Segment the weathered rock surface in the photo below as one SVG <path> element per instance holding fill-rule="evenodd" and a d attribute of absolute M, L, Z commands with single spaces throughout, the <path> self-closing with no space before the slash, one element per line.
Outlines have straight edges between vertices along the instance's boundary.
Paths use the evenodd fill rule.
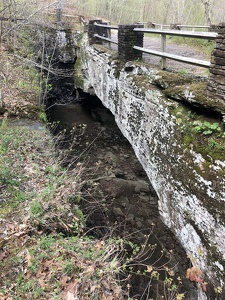
<path fill-rule="evenodd" d="M 164 222 L 175 234 L 185 249 L 192 261 L 193 265 L 198 266 L 208 276 L 215 287 L 224 286 L 225 282 L 224 270 L 225 266 L 225 257 L 224 253 L 225 245 L 225 177 L 224 169 L 225 165 L 224 157 L 215 157 L 198 152 L 194 141 L 187 143 L 185 134 L 188 127 L 188 110 L 185 106 L 166 97 L 164 93 L 153 84 L 159 77 L 158 71 L 127 63 L 123 68 L 119 67 L 119 63 L 110 52 L 104 53 L 93 47 L 89 47 L 85 36 L 80 45 L 80 56 L 75 67 L 76 76 L 76 86 L 86 92 L 93 91 L 108 109 L 112 112 L 119 127 L 124 136 L 128 139 L 159 197 L 159 211 Z M 128 216 L 130 222 L 136 217 L 132 215 Z M 143 72 L 145 76 L 145 81 L 141 82 Z"/>

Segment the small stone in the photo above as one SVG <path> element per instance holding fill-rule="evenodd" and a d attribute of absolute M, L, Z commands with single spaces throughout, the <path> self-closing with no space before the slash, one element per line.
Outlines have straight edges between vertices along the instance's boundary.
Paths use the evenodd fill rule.
<path fill-rule="evenodd" d="M 150 202 L 150 198 L 148 195 L 147 197 L 145 193 L 144 195 L 140 195 L 139 198 L 141 201 L 141 202 L 145 203 L 149 203 Z"/>
<path fill-rule="evenodd" d="M 139 220 L 138 222 L 137 220 L 136 225 L 138 229 L 142 228 L 142 224 Z"/>
<path fill-rule="evenodd" d="M 119 200 L 122 207 L 125 208 L 128 206 L 129 206 L 129 201 L 127 197 L 121 197 Z"/>
<path fill-rule="evenodd" d="M 113 207 L 113 209 L 112 209 L 114 214 L 117 216 L 123 216 L 124 214 L 121 209 L 122 208 L 117 207 Z"/>
<path fill-rule="evenodd" d="M 126 217 L 126 221 L 129 222 L 134 223 L 134 215 L 132 214 L 128 214 Z"/>
<path fill-rule="evenodd" d="M 112 146 L 112 148 L 113 150 L 118 151 L 119 150 L 118 146 Z"/>
<path fill-rule="evenodd" d="M 112 152 L 108 151 L 105 155 L 104 158 L 107 162 L 111 163 L 113 163 L 111 162 L 116 163 L 117 159 L 117 158 Z"/>

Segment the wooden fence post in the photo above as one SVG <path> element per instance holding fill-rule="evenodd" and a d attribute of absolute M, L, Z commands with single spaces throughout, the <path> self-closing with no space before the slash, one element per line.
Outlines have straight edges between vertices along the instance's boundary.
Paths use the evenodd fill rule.
<path fill-rule="evenodd" d="M 106 37 L 110 39 L 111 39 L 111 30 L 109 27 L 107 30 L 107 36 Z M 109 49 L 111 49 L 111 42 L 108 42 Z M 109 24 L 110 24 L 110 23 L 109 22 Z"/>
<path fill-rule="evenodd" d="M 1 48 L 2 41 L 3 27 L 3 23 L 2 25 L 3 21 L 2 19 L 0 22 L 0 46 Z"/>
<path fill-rule="evenodd" d="M 56 22 L 59 24 L 63 23 L 62 22 L 62 12 L 61 8 L 57 8 L 56 11 Z"/>
<path fill-rule="evenodd" d="M 166 52 L 166 36 L 165 34 L 161 34 L 161 50 L 162 52 Z M 164 71 L 166 68 L 166 59 L 167 58 L 163 57 L 161 59 L 161 67 Z"/>

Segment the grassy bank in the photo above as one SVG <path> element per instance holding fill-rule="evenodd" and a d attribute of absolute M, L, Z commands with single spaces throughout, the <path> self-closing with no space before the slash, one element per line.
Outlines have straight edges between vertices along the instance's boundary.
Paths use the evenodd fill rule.
<path fill-rule="evenodd" d="M 69 172 L 61 167 L 55 153 L 55 149 L 49 132 L 45 130 L 37 131 L 27 127 L 16 128 L 8 126 L 4 120 L 0 128 L 0 187 L 1 191 L 0 206 L 1 237 L 0 264 L 1 268 L 0 299 L 122 299 L 122 292 L 116 281 L 116 277 L 121 267 L 117 256 L 121 253 L 121 241 L 110 239 L 106 242 L 90 238 L 85 235 L 85 218 L 77 203 L 81 196 L 80 189 L 82 185 L 80 181 L 80 170 L 74 170 Z"/>
<path fill-rule="evenodd" d="M 34 68 L 25 64 L 11 53 L 6 51 L 3 46 L 0 51 L 0 63 L 1 67 L 0 76 L 0 196 L 0 267 L 1 271 L 0 286 L 0 300 L 13 299 L 19 300 L 27 299 L 122 299 L 122 291 L 117 281 L 117 275 L 123 269 L 119 257 L 123 256 L 124 242 L 118 239 L 109 238 L 105 241 L 87 237 L 85 224 L 86 218 L 80 209 L 79 204 L 82 194 L 81 190 L 84 183 L 81 179 L 82 166 L 69 170 L 61 167 L 62 162 L 58 157 L 65 157 L 63 152 L 60 156 L 58 148 L 49 131 L 35 121 L 37 126 L 33 126 L 31 121 L 25 121 L 25 126 L 12 126 L 11 118 L 18 120 L 22 118 L 35 119 L 46 118 L 40 103 L 42 79 Z"/>
<path fill-rule="evenodd" d="M 184 294 L 179 292 L 182 279 L 176 279 L 172 270 L 165 266 L 158 268 L 154 265 L 145 265 L 144 260 L 145 254 L 153 255 L 156 245 L 152 245 L 146 253 L 145 245 L 139 247 L 130 242 L 113 235 L 113 229 L 101 239 L 97 239 L 89 235 L 86 226 L 86 218 L 79 207 L 79 203 L 82 196 L 82 188 L 85 182 L 81 180 L 82 165 L 78 165 L 75 169 L 69 170 L 62 167 L 55 144 L 48 130 L 34 130 L 31 126 L 13 127 L 4 119 L 0 127 L 0 228 L 0 266 L 1 270 L 0 287 L 0 300 L 47 299 L 58 300 L 89 299 L 104 300 L 137 299 L 129 297 L 129 293 L 132 282 L 130 277 L 134 275 L 148 277 L 149 286 L 145 289 L 150 289 L 152 285 L 159 286 L 162 293 L 169 299 L 184 300 Z M 159 272 L 169 274 L 162 280 Z M 141 269 L 136 269 L 137 265 L 141 265 Z"/>

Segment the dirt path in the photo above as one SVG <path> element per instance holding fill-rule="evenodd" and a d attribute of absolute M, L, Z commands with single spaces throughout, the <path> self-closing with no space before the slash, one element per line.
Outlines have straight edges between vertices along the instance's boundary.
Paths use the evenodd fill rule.
<path fill-rule="evenodd" d="M 190 46 L 185 44 L 181 44 L 167 43 L 166 47 L 166 51 L 171 54 L 174 54 L 182 56 L 187 57 L 193 58 L 201 60 L 205 60 L 203 53 L 194 48 Z M 200 67 L 184 63 L 178 62 L 177 61 L 168 59 L 167 62 L 167 69 L 170 70 L 180 72 L 178 71 L 184 72 L 191 73 L 196 75 L 207 76 L 207 69 L 205 68 Z M 161 42 L 160 38 L 152 37 L 154 38 L 145 38 L 144 42 L 144 46 L 145 48 L 157 51 L 161 51 Z M 144 61 L 145 61 L 154 65 L 159 66 L 160 66 L 160 59 L 162 58 L 153 55 L 145 54 L 144 55 Z"/>

